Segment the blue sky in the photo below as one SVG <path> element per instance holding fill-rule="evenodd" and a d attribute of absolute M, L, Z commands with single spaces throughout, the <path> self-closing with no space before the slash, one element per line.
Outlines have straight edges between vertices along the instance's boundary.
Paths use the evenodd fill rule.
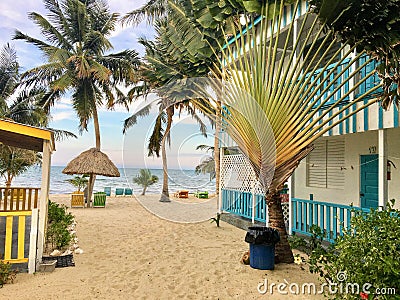
<path fill-rule="evenodd" d="M 99 114 L 102 143 L 102 149 L 118 166 L 135 167 L 144 167 L 157 168 L 161 166 L 161 159 L 153 158 L 147 158 L 146 143 L 149 136 L 152 123 L 156 116 L 156 109 L 146 118 L 139 120 L 138 124 L 131 128 L 124 137 L 122 133 L 123 120 L 130 115 L 123 106 L 111 111 L 101 108 Z M 0 5 L 0 46 L 8 42 L 14 45 L 22 68 L 27 70 L 44 62 L 42 55 L 36 48 L 22 41 L 12 41 L 13 32 L 17 29 L 34 37 L 42 38 L 39 31 L 28 17 L 28 12 L 36 12 L 47 15 L 41 0 L 1 0 Z M 81 152 L 95 145 L 92 123 L 90 123 L 89 131 L 79 135 L 78 128 L 78 120 L 68 97 L 64 97 L 56 105 L 52 111 L 52 118 L 51 127 L 72 131 L 80 137 L 76 140 L 72 139 L 56 143 L 56 151 L 52 156 L 52 165 L 64 165 Z M 198 135 L 198 127 L 191 118 L 184 117 L 176 118 L 172 133 L 172 144 L 168 154 L 170 168 L 194 168 L 206 154 L 194 150 L 198 144 L 213 144 L 213 137 L 206 139 Z M 119 26 L 110 38 L 116 52 L 126 49 L 134 49 L 143 55 L 144 48 L 136 42 L 139 37 L 146 37 L 151 39 L 154 33 L 152 27 L 144 22 L 136 27 L 123 27 Z M 123 14 L 141 6 L 147 1 L 144 0 L 129 1 L 113 0 L 108 0 L 111 11 Z M 136 105 L 132 105 L 131 112 L 135 109 Z"/>

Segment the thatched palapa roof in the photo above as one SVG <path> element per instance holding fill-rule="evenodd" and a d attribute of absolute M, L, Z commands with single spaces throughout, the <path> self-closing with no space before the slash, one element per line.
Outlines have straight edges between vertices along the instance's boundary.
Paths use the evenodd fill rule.
<path fill-rule="evenodd" d="M 117 168 L 109 158 L 106 154 L 95 148 L 92 148 L 88 150 L 83 152 L 78 156 L 69 162 L 65 169 L 62 172 L 65 174 L 93 174 L 106 176 L 111 177 L 119 177 L 120 174 Z"/>

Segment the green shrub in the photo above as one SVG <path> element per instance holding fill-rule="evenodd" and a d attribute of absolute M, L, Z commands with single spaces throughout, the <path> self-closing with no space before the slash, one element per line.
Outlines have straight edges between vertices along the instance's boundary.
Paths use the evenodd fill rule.
<path fill-rule="evenodd" d="M 70 244 L 72 237 L 68 229 L 68 227 L 74 222 L 74 217 L 71 213 L 67 212 L 67 207 L 64 205 L 62 205 L 49 201 L 48 214 L 48 224 L 46 238 L 47 246 L 51 245 L 52 248 L 62 249 Z"/>
<path fill-rule="evenodd" d="M 0 261 L 0 287 L 3 287 L 4 284 L 9 283 L 13 283 L 14 279 L 15 279 L 17 271 L 13 270 L 11 270 L 11 265 L 10 263 L 6 263 L 1 260 Z"/>
<path fill-rule="evenodd" d="M 344 289 L 331 296 L 326 289 L 326 295 L 338 299 L 400 299 L 400 245 L 399 241 L 400 233 L 400 211 L 393 209 L 394 203 L 393 199 L 384 211 L 372 210 L 368 213 L 363 213 L 359 211 L 354 211 L 349 228 L 344 231 L 344 235 L 340 237 L 328 248 L 322 247 L 323 230 L 313 228 L 313 234 L 305 252 L 309 255 L 307 262 L 310 272 L 319 274 L 325 282 L 339 288 L 343 285 Z M 356 284 L 359 288 L 358 293 L 345 289 L 352 284 Z M 293 238 L 292 245 L 297 246 L 302 243 Z"/>

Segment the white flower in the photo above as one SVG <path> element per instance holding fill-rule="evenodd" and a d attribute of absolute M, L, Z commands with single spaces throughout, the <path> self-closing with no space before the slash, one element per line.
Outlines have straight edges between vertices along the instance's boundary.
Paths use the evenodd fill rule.
<path fill-rule="evenodd" d="M 298 264 L 299 265 L 303 264 L 302 263 L 302 258 L 299 256 L 295 256 L 294 259 L 294 263 Z"/>

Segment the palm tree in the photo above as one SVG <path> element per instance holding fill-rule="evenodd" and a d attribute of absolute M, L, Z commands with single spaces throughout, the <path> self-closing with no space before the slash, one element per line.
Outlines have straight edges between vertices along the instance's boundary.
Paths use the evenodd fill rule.
<path fill-rule="evenodd" d="M 138 25 L 145 17 L 149 23 L 164 21 L 165 23 L 163 31 L 163 43 L 164 47 L 173 58 L 175 60 L 179 60 L 181 65 L 186 65 L 182 62 L 188 62 L 187 66 L 196 66 L 191 69 L 177 70 L 173 64 L 166 63 L 167 74 L 172 72 L 171 77 L 175 78 L 179 75 L 188 76 L 192 78 L 206 76 L 210 68 L 218 67 L 214 62 L 219 60 L 217 53 L 213 50 L 223 43 L 225 33 L 232 35 L 237 31 L 240 25 L 238 15 L 245 10 L 242 1 L 227 1 L 219 2 L 218 5 L 204 1 L 191 2 L 184 0 L 173 1 L 164 0 L 156 1 L 150 0 L 139 9 L 133 11 L 124 16 L 122 22 Z M 214 156 L 216 175 L 216 193 L 219 194 L 220 149 L 219 151 L 219 133 L 221 128 L 220 101 L 216 98 L 216 106 L 214 120 L 215 129 L 214 148 L 215 146 Z M 258 5 L 256 0 L 246 2 L 252 7 Z"/>
<path fill-rule="evenodd" d="M 224 79 L 225 85 L 214 84 L 214 89 L 218 90 L 229 113 L 223 114 L 223 120 L 226 125 L 225 129 L 248 159 L 256 174 L 265 192 L 265 197 L 268 208 L 270 226 L 280 230 L 281 240 L 276 249 L 280 262 L 293 262 L 293 255 L 287 240 L 287 236 L 279 192 L 298 165 L 313 148 L 313 142 L 333 127 L 378 100 L 371 94 L 382 86 L 376 86 L 354 100 L 350 100 L 349 95 L 374 73 L 372 72 L 358 81 L 345 93 L 337 94 L 339 90 L 357 75 L 360 70 L 371 61 L 358 65 L 358 60 L 363 53 L 350 57 L 355 47 L 340 46 L 338 50 L 333 47 L 339 43 L 331 32 L 324 33 L 323 28 L 319 28 L 316 19 L 310 21 L 310 15 L 306 14 L 298 29 L 297 37 L 292 43 L 294 21 L 290 22 L 287 34 L 280 34 L 280 28 L 272 41 L 268 38 L 268 24 L 281 24 L 284 5 L 272 5 L 272 9 L 267 3 L 263 12 L 270 18 L 263 18 L 257 29 L 247 27 L 249 38 L 242 33 L 241 37 L 234 42 L 235 49 L 248 48 L 246 55 L 236 56 L 230 47 L 222 50 L 222 62 L 236 62 L 225 63 L 215 77 Z M 348 112 L 349 108 L 356 103 L 360 103 L 354 111 Z M 258 43 L 249 37 L 260 36 Z M 314 76 L 307 76 L 315 73 L 318 68 L 323 68 Z M 335 68 L 327 69 L 330 64 L 335 64 Z M 330 90 L 332 96 L 324 97 Z M 359 102 L 367 100 L 365 105 Z M 298 0 L 294 7 L 298 7 Z M 335 92 L 338 97 L 334 98 Z"/>
<path fill-rule="evenodd" d="M 41 163 L 41 154 L 37 152 L 30 150 L 23 149 L 0 144 L 0 173 L 3 177 L 5 179 L 6 187 L 10 189 L 12 182 L 14 178 L 27 171 L 31 166 L 37 165 Z"/>
<path fill-rule="evenodd" d="M 95 135 L 95 145 L 98 150 L 101 146 L 98 113 L 98 108 L 104 105 L 110 110 L 117 104 L 127 105 L 131 99 L 123 94 L 118 85 L 130 84 L 136 81 L 135 71 L 139 65 L 139 60 L 135 51 L 127 50 L 117 53 L 105 54 L 113 48 L 108 38 L 115 28 L 119 15 L 115 13 L 111 13 L 105 1 L 97 0 L 44 0 L 45 7 L 48 11 L 48 18 L 34 12 L 29 13 L 29 18 L 40 28 L 44 41 L 27 35 L 17 30 L 13 39 L 23 40 L 38 47 L 47 58 L 47 62 L 28 71 L 23 75 L 24 83 L 28 86 L 39 84 L 49 86 L 48 96 L 41 102 L 47 110 L 55 104 L 55 99 L 69 91 L 72 92 L 72 104 L 80 123 L 79 128 L 80 132 L 87 130 L 89 121 L 93 120 Z M 95 181 L 95 175 L 90 179 L 89 190 L 89 198 Z"/>
<path fill-rule="evenodd" d="M 66 180 L 64 180 L 68 182 L 78 189 L 78 193 L 79 191 L 80 193 L 81 189 L 85 189 L 88 184 L 88 179 L 89 175 L 85 174 L 84 174 L 80 176 L 74 176 L 74 178 L 71 178 Z"/>
<path fill-rule="evenodd" d="M 133 182 L 143 187 L 142 195 L 146 195 L 145 194 L 147 187 L 157 182 L 158 181 L 158 177 L 154 175 L 152 175 L 149 169 L 140 169 L 139 174 L 138 173 L 137 177 L 133 178 Z"/>
<path fill-rule="evenodd" d="M 197 175 L 200 174 L 209 174 L 210 178 L 210 181 L 215 178 L 216 178 L 216 166 L 214 156 L 214 151 L 215 147 L 201 144 L 203 145 L 198 145 L 195 150 L 205 150 L 206 152 L 211 151 L 213 156 L 209 156 L 204 159 L 200 164 L 195 167 L 195 172 Z"/>
<path fill-rule="evenodd" d="M 141 73 L 143 85 L 135 88 L 131 92 L 136 98 L 147 95 L 152 92 L 156 92 L 158 96 L 161 100 L 158 103 L 159 111 L 148 146 L 149 154 L 159 156 L 161 151 L 163 166 L 163 184 L 162 193 L 160 201 L 169 201 L 166 145 L 170 143 L 170 132 L 175 111 L 185 111 L 189 114 L 198 122 L 201 132 L 205 135 L 206 127 L 203 121 L 198 115 L 198 107 L 190 101 L 190 92 L 193 96 L 192 88 L 188 88 L 182 83 L 182 89 L 177 88 L 177 82 L 181 81 L 185 83 L 185 78 L 195 76 L 201 73 L 203 75 L 208 72 L 208 68 L 201 65 L 198 60 L 194 63 L 186 57 L 190 54 L 182 55 L 176 48 L 174 52 L 169 47 L 173 44 L 170 39 L 174 39 L 176 46 L 178 41 L 175 37 L 180 37 L 180 43 L 183 44 L 182 37 L 178 34 L 170 23 L 168 18 L 155 22 L 155 28 L 157 35 L 154 42 L 141 39 L 140 42 L 145 46 L 146 52 L 145 60 L 148 62 L 142 66 Z M 146 106 L 125 120 L 124 127 L 124 132 L 137 122 L 137 117 L 141 117 L 149 114 L 149 106 Z M 211 109 L 209 103 L 201 102 Z"/>
<path fill-rule="evenodd" d="M 45 94 L 45 89 L 40 87 L 29 89 L 19 89 L 20 79 L 19 66 L 15 49 L 7 43 L 2 49 L 0 53 L 0 118 L 12 120 L 21 123 L 51 129 L 55 134 L 55 138 L 59 140 L 70 137 L 76 137 L 75 135 L 67 131 L 52 129 L 48 127 L 50 115 L 38 104 Z M 10 187 L 14 178 L 33 166 L 41 163 L 41 155 L 33 151 L 4 145 L 0 145 L 0 175 L 5 178 L 6 186 Z"/>
<path fill-rule="evenodd" d="M 137 24 L 141 23 L 145 18 L 150 25 L 155 21 L 163 17 L 167 14 L 168 6 L 168 0 L 149 0 L 140 8 L 132 11 L 128 13 L 122 18 L 122 22 L 134 25 L 139 25 Z"/>

